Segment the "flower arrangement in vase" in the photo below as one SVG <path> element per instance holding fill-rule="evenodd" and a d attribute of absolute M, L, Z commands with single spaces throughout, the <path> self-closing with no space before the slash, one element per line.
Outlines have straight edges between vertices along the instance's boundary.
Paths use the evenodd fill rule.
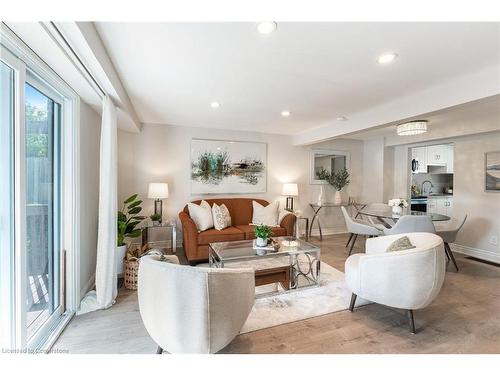
<path fill-rule="evenodd" d="M 349 177 L 350 177 L 349 173 L 346 168 L 344 168 L 337 172 L 330 173 L 326 169 L 322 168 L 317 174 L 317 178 L 321 180 L 327 181 L 329 184 L 335 188 L 334 203 L 341 205 L 341 195 L 340 193 L 342 189 L 350 183 Z"/>
<path fill-rule="evenodd" d="M 388 204 L 391 208 L 392 206 L 392 212 L 397 215 L 401 215 L 403 211 L 403 208 L 407 208 L 408 207 L 408 203 L 405 199 L 401 198 L 396 198 L 388 201 Z"/>

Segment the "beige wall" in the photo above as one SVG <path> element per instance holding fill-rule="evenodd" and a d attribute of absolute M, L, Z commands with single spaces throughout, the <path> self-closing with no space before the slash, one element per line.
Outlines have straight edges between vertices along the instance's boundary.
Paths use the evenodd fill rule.
<path fill-rule="evenodd" d="M 232 131 L 163 125 L 153 125 L 145 124 L 141 133 L 137 134 L 119 131 L 118 138 L 118 194 L 120 202 L 133 193 L 138 193 L 144 200 L 143 209 L 147 215 L 153 213 L 153 201 L 146 198 L 148 182 L 169 182 L 170 197 L 164 201 L 164 217 L 176 217 L 187 202 L 204 196 L 192 196 L 190 190 L 190 142 L 192 138 L 199 138 L 266 142 L 268 146 L 268 155 L 267 192 L 263 194 L 244 194 L 239 196 L 259 197 L 269 200 L 281 199 L 281 189 L 284 182 L 298 182 L 300 195 L 295 204 L 304 214 L 311 216 L 312 212 L 307 203 L 318 201 L 319 185 L 309 185 L 310 147 L 292 146 L 290 136 L 238 131 Z M 314 146 L 316 148 L 326 148 L 336 150 L 346 150 L 351 152 L 351 185 L 344 193 L 345 198 L 349 195 L 360 197 L 362 178 L 362 142 L 341 140 L 321 143 Z M 328 208 L 322 214 L 322 224 L 326 232 L 339 232 L 345 230 L 339 210 Z M 327 187 L 327 198 L 333 200 L 333 188 Z"/>
<path fill-rule="evenodd" d="M 80 105 L 80 232 L 80 301 L 86 292 L 92 287 L 94 280 L 96 261 L 97 239 L 98 206 L 99 184 L 99 143 L 101 116 L 82 101 Z"/>

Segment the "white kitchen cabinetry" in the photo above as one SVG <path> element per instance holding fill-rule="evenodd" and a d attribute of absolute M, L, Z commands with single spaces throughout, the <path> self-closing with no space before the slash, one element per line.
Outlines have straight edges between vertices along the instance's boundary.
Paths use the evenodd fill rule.
<path fill-rule="evenodd" d="M 453 207 L 453 196 L 429 196 L 427 204 L 427 213 L 433 213 L 440 214 L 452 217 Z"/>
<path fill-rule="evenodd" d="M 427 146 L 427 165 L 435 165 L 442 166 L 447 164 L 448 149 L 448 145 L 436 145 L 432 146 Z"/>
<path fill-rule="evenodd" d="M 453 145 L 446 145 L 447 151 L 447 155 L 446 172 L 451 174 L 454 173 L 454 149 Z"/>
<path fill-rule="evenodd" d="M 412 159 L 416 160 L 417 164 L 417 169 L 412 173 L 427 173 L 427 147 L 417 147 L 412 149 Z"/>

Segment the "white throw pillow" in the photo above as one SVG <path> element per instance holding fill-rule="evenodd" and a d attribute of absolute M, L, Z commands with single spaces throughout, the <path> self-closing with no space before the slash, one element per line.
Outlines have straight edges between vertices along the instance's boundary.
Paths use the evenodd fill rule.
<path fill-rule="evenodd" d="M 225 204 L 220 205 L 220 206 L 214 203 L 212 209 L 213 220 L 214 224 L 214 228 L 217 230 L 222 230 L 230 226 L 231 226 L 231 217 L 229 211 L 225 205 Z"/>
<path fill-rule="evenodd" d="M 278 217 L 279 211 L 278 213 L 279 202 L 274 202 L 265 207 L 257 202 L 253 200 L 253 211 L 252 224 L 257 225 L 264 224 L 270 226 L 278 226 Z"/>
<path fill-rule="evenodd" d="M 212 210 L 209 204 L 203 199 L 200 205 L 192 203 L 188 203 L 188 208 L 190 217 L 192 218 L 196 225 L 198 231 L 203 231 L 212 228 L 214 225 L 212 213 Z"/>

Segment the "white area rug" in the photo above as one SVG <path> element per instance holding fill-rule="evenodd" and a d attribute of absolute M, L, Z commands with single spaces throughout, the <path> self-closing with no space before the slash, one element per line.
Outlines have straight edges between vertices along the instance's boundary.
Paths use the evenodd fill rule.
<path fill-rule="evenodd" d="M 256 299 L 255 304 L 248 318 L 240 333 L 244 333 L 323 315 L 339 311 L 348 309 L 352 292 L 348 290 L 343 273 L 323 262 L 321 264 L 321 279 L 320 286 L 290 292 Z M 358 297 L 356 304 L 358 306 L 370 303 Z"/>

